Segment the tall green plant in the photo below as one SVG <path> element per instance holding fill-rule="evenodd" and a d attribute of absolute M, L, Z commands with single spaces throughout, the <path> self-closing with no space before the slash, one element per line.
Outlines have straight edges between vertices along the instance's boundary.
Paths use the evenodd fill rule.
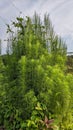
<path fill-rule="evenodd" d="M 43 112 L 43 114 L 47 116 L 48 117 L 51 115 L 56 121 L 57 119 L 58 128 L 62 129 L 61 125 L 61 123 L 64 128 L 64 129 L 68 129 L 65 125 L 65 121 L 69 121 L 70 119 L 71 119 L 69 115 L 69 120 L 65 117 L 70 113 L 70 114 L 72 118 L 72 110 L 71 112 L 72 106 L 72 95 L 71 91 L 73 87 L 72 86 L 72 76 L 68 75 L 67 77 L 65 64 L 66 60 L 66 47 L 65 45 L 59 37 L 55 34 L 50 20 L 47 14 L 44 17 L 44 22 L 42 22 L 41 18 L 35 13 L 36 14 L 32 17 L 34 18 L 27 17 L 24 19 L 20 17 L 16 17 L 16 22 L 13 22 L 13 26 L 15 27 L 15 31 L 17 29 L 16 33 L 13 33 L 13 29 L 12 31 L 10 27 L 8 24 L 8 28 L 7 32 L 8 32 L 13 36 L 9 38 L 12 40 L 8 42 L 8 50 L 6 55 L 5 68 L 5 74 L 6 78 L 5 83 L 7 83 L 4 88 L 5 88 L 4 92 L 5 102 L 4 100 L 3 115 L 4 119 L 2 122 L 6 129 L 19 129 L 25 125 L 26 120 L 29 120 L 29 122 L 33 122 L 31 118 L 36 106 L 37 102 L 39 102 L 42 107 L 45 108 Z M 4 86 L 4 84 L 2 81 L 2 77 L 1 78 L 0 76 L 1 89 L 2 87 L 2 82 Z M 4 80 L 4 78 L 3 73 L 0 74 L 2 75 Z M 67 115 L 67 113 L 69 109 L 69 113 Z M 2 98 L 1 101 L 2 103 Z"/>

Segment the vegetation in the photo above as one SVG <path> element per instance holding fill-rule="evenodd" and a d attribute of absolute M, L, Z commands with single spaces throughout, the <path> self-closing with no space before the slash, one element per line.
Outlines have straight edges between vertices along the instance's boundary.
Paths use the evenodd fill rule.
<path fill-rule="evenodd" d="M 67 67 L 68 73 L 72 73 L 73 75 L 73 55 L 69 55 L 71 56 L 68 56 L 67 61 Z"/>
<path fill-rule="evenodd" d="M 10 39 L 9 41 L 8 39 L 7 50 L 7 54 L 2 56 L 1 54 L 0 58 L 0 129 L 11 130 L 72 130 L 73 126 L 73 75 L 67 73 L 66 60 L 67 59 L 66 54 L 66 46 L 60 38 L 55 34 L 50 20 L 48 15 L 44 15 L 44 19 L 42 23 L 41 19 L 40 16 L 39 16 L 35 13 L 33 17 L 34 18 L 27 17 L 24 19 L 20 17 L 17 17 L 17 21 L 12 23 L 12 25 L 16 29 L 12 30 L 11 31 L 11 27 L 7 24 L 7 33 L 9 33 Z"/>

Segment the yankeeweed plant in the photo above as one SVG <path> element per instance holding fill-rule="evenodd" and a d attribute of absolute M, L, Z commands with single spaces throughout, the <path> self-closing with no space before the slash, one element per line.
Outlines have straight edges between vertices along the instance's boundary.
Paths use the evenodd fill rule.
<path fill-rule="evenodd" d="M 11 23 L 17 31 L 11 30 L 11 26 L 7 25 L 8 28 L 6 32 L 10 34 L 10 40 L 7 44 L 7 54 L 5 55 L 0 56 L 0 126 L 2 126 L 7 130 L 34 130 L 32 129 L 39 130 L 45 130 L 50 129 L 55 130 L 72 130 L 73 126 L 72 127 L 73 121 L 73 110 L 72 112 L 73 106 L 73 75 L 67 74 L 66 65 L 66 58 L 67 60 L 66 51 L 66 46 L 61 39 L 55 33 L 49 18 L 47 14 L 44 15 L 44 19 L 42 23 L 41 19 L 39 15 L 35 14 L 33 18 L 27 17 L 24 19 L 20 17 L 17 17 L 15 22 Z"/>

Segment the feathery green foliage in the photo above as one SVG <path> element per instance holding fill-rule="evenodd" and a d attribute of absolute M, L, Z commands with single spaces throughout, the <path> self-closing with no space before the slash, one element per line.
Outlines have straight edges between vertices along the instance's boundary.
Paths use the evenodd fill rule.
<path fill-rule="evenodd" d="M 13 22 L 13 25 L 17 31 L 18 32 L 13 32 L 13 29 L 12 31 L 10 27 L 8 24 L 8 28 L 7 33 L 10 33 L 11 37 L 7 47 L 7 53 L 5 59 L 0 59 L 0 104 L 2 104 L 0 113 L 0 118 L 1 120 L 0 125 L 5 127 L 6 130 L 27 130 L 31 129 L 34 130 L 44 129 L 46 130 L 50 128 L 49 124 L 45 126 L 44 121 L 46 115 L 49 119 L 48 120 L 52 119 L 53 118 L 55 122 L 55 125 L 50 129 L 54 130 L 56 129 L 61 130 L 72 130 L 73 126 L 72 124 L 73 122 L 73 113 L 72 109 L 73 107 L 73 103 L 72 99 L 73 99 L 72 93 L 73 87 L 73 75 L 68 75 L 66 72 L 66 46 L 61 39 L 55 34 L 50 20 L 48 15 L 46 15 L 45 13 L 43 23 L 41 20 L 40 16 L 39 16 L 35 13 L 33 17 L 34 18 L 27 17 L 24 19 L 20 17 L 17 17 L 16 22 Z M 36 108 L 40 109 L 37 113 Z M 41 119 L 43 123 L 40 122 Z M 37 104 L 39 104 L 38 106 L 37 108 Z M 65 124 L 67 123 L 68 125 Z"/>

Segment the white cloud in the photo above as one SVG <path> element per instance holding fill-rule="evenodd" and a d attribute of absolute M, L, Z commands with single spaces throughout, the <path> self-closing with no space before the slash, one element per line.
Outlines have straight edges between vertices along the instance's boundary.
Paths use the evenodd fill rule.
<path fill-rule="evenodd" d="M 63 5 L 59 7 L 57 7 L 59 8 L 55 10 L 51 15 L 52 23 L 54 20 L 54 24 L 56 32 L 60 34 L 61 35 L 63 35 L 69 33 L 70 28 L 72 31 L 73 19 L 73 1 L 70 0 L 70 1 L 65 2 L 64 5 Z M 69 28 L 69 29 L 67 32 L 67 28 Z"/>
<path fill-rule="evenodd" d="M 6 28 L 6 27 L 4 23 L 4 22 L 6 23 L 10 23 L 10 21 L 15 19 L 16 16 L 20 16 L 19 15 L 20 10 L 24 16 L 30 15 L 31 17 L 34 13 L 34 11 L 35 11 L 42 16 L 46 12 L 50 14 L 50 18 L 52 22 L 52 23 L 54 26 L 55 31 L 57 34 L 62 36 L 63 37 L 70 35 L 72 38 L 73 34 L 73 28 L 72 30 L 73 22 L 73 0 L 0 0 L 0 17 L 1 15 L 0 24 L 0 38 L 4 39 L 6 36 L 5 32 Z M 72 50 L 71 46 L 69 49 L 71 48 Z M 72 45 L 72 40 L 71 43 Z M 70 41 L 70 38 L 69 39 Z M 73 45 L 72 46 L 73 48 Z"/>

